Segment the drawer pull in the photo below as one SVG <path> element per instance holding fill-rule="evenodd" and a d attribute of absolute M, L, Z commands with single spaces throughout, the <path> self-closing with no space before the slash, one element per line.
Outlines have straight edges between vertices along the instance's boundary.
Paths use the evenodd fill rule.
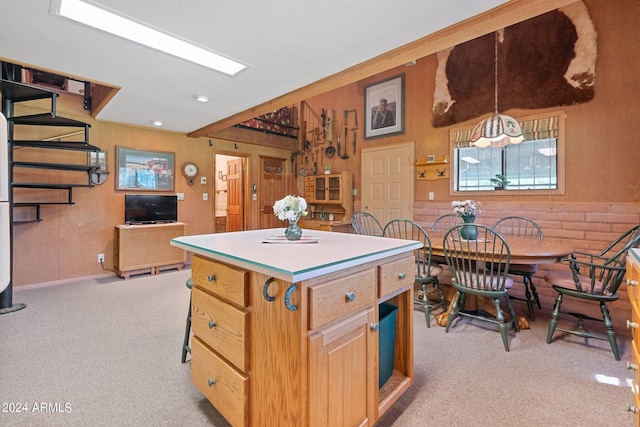
<path fill-rule="evenodd" d="M 406 279 L 407 276 L 405 272 L 402 272 L 398 274 L 399 279 L 402 280 Z"/>
<path fill-rule="evenodd" d="M 209 283 L 216 281 L 216 276 L 214 275 L 208 275 L 207 278 L 208 282 L 211 282 Z"/>
<path fill-rule="evenodd" d="M 627 362 L 627 368 L 628 370 L 637 371 L 638 369 L 638 365 L 632 363 L 628 361 Z"/>
<path fill-rule="evenodd" d="M 275 301 L 275 297 L 270 296 L 268 292 L 268 289 L 271 283 L 272 283 L 276 280 L 272 277 L 271 277 L 264 283 L 263 288 L 263 296 L 265 300 L 271 302 Z"/>
<path fill-rule="evenodd" d="M 627 279 L 626 282 L 628 286 L 635 286 L 639 283 L 638 282 L 637 280 Z"/>
<path fill-rule="evenodd" d="M 208 380 L 208 386 L 210 387 L 216 384 L 216 379 L 214 378 L 212 378 Z"/>
<path fill-rule="evenodd" d="M 630 404 L 629 405 L 628 403 L 626 408 L 628 412 L 638 413 L 638 409 L 637 407 Z"/>
<path fill-rule="evenodd" d="M 210 330 L 211 329 L 212 329 L 217 326 L 217 323 L 214 321 L 209 321 L 208 325 Z"/>
<path fill-rule="evenodd" d="M 297 311 L 297 306 L 291 304 L 290 299 L 292 294 L 297 288 L 296 284 L 292 284 L 287 290 L 285 294 L 285 305 L 288 310 L 293 311 Z"/>
<path fill-rule="evenodd" d="M 345 300 L 348 302 L 353 302 L 355 299 L 355 293 L 353 292 L 348 292 L 345 296 Z"/>
<path fill-rule="evenodd" d="M 627 320 L 627 328 L 630 329 L 637 329 L 638 327 L 638 323 Z"/>
<path fill-rule="evenodd" d="M 370 329 L 375 332 L 377 332 L 379 328 L 379 324 L 375 323 L 371 323 L 370 325 Z"/>

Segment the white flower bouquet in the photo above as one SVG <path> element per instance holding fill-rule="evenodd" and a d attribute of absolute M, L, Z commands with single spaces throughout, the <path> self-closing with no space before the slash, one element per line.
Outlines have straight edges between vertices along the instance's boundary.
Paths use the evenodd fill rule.
<path fill-rule="evenodd" d="M 284 198 L 275 202 L 273 206 L 274 215 L 278 217 L 281 221 L 288 220 L 298 220 L 301 216 L 305 216 L 308 212 L 306 211 L 307 203 L 303 197 L 289 195 Z"/>

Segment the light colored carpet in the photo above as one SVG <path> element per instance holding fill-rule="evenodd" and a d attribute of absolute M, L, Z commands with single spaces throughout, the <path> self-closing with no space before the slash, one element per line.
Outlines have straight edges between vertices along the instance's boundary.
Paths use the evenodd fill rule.
<path fill-rule="evenodd" d="M 185 282 L 191 271 L 166 272 L 156 276 L 143 275 L 127 280 L 112 278 L 14 292 L 14 301 L 28 304 L 24 310 L 0 316 L 0 426 L 228 426 L 226 422 L 190 382 L 190 363 L 180 364 L 180 355 L 189 298 Z M 415 384 L 380 422 L 379 426 L 472 425 L 511 426 L 576 426 L 633 425 L 633 416 L 624 409 L 632 400 L 626 361 L 630 359 L 631 345 L 623 324 L 616 327 L 623 361 L 616 362 L 606 342 L 561 335 L 548 346 L 545 341 L 551 302 L 543 301 L 544 306 L 530 330 L 510 334 L 511 352 L 504 352 L 499 332 L 465 317 L 447 333 L 433 322 L 427 330 L 422 311 L 415 310 Z M 11 404 L 19 404 L 26 412 L 8 412 Z M 516 305 L 517 310 L 524 311 L 524 305 Z"/>

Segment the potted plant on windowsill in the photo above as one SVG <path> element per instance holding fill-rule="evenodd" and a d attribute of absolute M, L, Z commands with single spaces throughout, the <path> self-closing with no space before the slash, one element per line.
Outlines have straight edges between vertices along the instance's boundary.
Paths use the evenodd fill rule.
<path fill-rule="evenodd" d="M 510 180 L 508 180 L 506 176 L 500 174 L 496 174 L 495 177 L 490 179 L 490 180 L 494 185 L 494 189 L 497 190 L 504 190 L 506 187 L 510 182 Z"/>

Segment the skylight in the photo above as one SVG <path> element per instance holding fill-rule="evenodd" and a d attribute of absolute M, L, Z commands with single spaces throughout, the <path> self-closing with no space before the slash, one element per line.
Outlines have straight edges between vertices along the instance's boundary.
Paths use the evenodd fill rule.
<path fill-rule="evenodd" d="M 64 17 L 129 40 L 226 74 L 232 77 L 248 66 L 240 63 L 163 31 L 153 28 L 147 24 L 93 3 L 77 0 L 51 0 L 50 7 L 50 14 Z"/>

